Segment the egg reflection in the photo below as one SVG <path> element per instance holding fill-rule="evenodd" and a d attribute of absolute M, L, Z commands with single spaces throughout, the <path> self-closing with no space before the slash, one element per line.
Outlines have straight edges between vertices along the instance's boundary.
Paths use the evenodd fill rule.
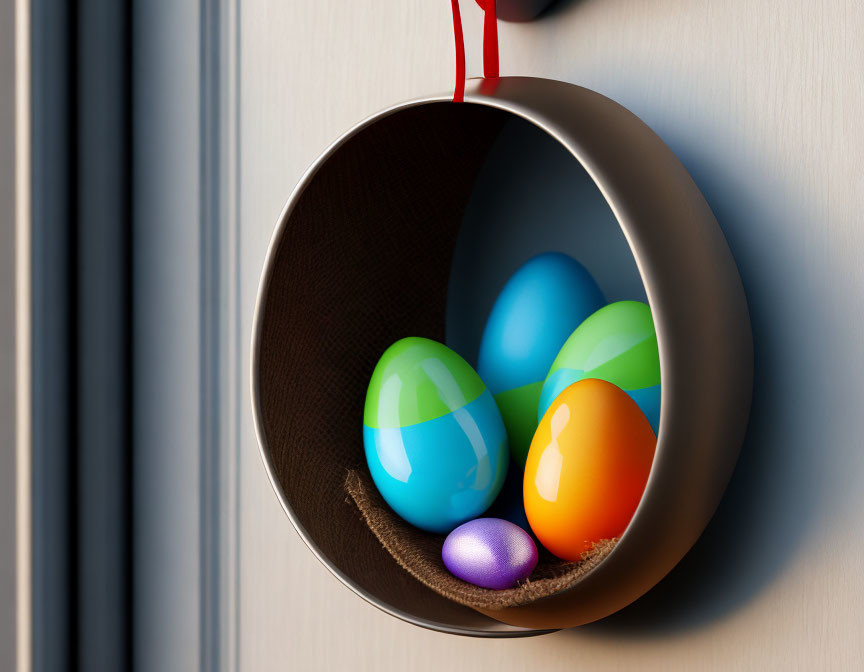
<path fill-rule="evenodd" d="M 481 514 L 492 504 L 502 487 L 510 460 L 504 425 L 492 395 L 473 369 L 457 354 L 442 344 L 423 338 L 407 338 L 398 341 L 385 351 L 374 370 L 367 394 L 364 412 L 363 434 L 366 460 L 375 485 L 392 509 L 406 521 L 427 531 L 445 533 L 462 523 Z"/>
<path fill-rule="evenodd" d="M 556 556 L 575 562 L 596 542 L 617 537 L 623 533 L 634 513 L 644 490 L 653 460 L 656 438 L 646 417 L 626 392 L 605 380 L 586 379 L 567 387 L 552 404 L 541 420 L 528 454 L 523 485 L 525 511 L 532 530 L 543 545 Z"/>

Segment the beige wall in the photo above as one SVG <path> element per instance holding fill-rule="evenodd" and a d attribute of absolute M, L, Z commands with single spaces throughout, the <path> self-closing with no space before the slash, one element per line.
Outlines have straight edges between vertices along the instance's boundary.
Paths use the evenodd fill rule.
<path fill-rule="evenodd" d="M 864 424 L 859 393 L 864 372 L 864 214 L 864 134 L 859 125 L 864 109 L 864 6 L 857 0 L 561 0 L 558 11 L 538 23 L 502 27 L 502 73 L 551 77 L 585 85 L 618 100 L 649 123 L 683 159 L 717 214 L 737 258 L 751 303 L 757 352 L 756 396 L 750 435 L 728 496 L 702 541 L 670 578 L 636 605 L 600 624 L 528 640 L 484 641 L 441 635 L 401 623 L 369 606 L 340 585 L 301 544 L 272 493 L 257 453 L 249 412 L 244 414 L 239 481 L 239 660 L 241 670 L 597 670 L 864 669 L 864 487 Z M 299 1 L 245 0 L 240 6 L 240 198 L 243 343 L 247 344 L 256 285 L 266 246 L 283 203 L 308 164 L 343 130 L 377 109 L 417 94 L 447 89 L 451 85 L 452 51 L 447 0 L 331 0 Z M 463 0 L 472 74 L 478 74 L 479 14 L 473 2 Z"/>

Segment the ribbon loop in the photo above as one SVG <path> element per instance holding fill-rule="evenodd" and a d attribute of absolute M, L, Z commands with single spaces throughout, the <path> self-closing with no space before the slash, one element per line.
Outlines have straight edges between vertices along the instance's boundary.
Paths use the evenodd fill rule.
<path fill-rule="evenodd" d="M 499 78 L 499 53 L 497 23 L 497 0 L 486 0 L 482 4 L 478 2 L 484 10 L 483 57 L 483 66 L 484 78 Z M 466 66 L 464 37 L 459 0 L 451 0 L 451 6 L 453 18 L 456 64 L 456 73 L 453 102 L 463 102 L 466 77 Z"/>
<path fill-rule="evenodd" d="M 459 7 L 459 0 L 451 0 L 451 5 L 453 14 L 454 34 L 456 57 L 456 78 L 455 82 L 453 102 L 463 102 L 466 76 L 465 50 L 460 8 Z"/>

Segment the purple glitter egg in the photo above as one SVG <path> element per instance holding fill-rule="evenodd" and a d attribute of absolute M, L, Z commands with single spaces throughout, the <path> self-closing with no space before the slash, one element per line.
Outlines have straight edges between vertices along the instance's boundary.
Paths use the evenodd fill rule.
<path fill-rule="evenodd" d="M 528 578 L 538 562 L 538 552 L 534 542 L 528 533 L 518 526 L 508 521 L 495 518 L 481 518 L 467 522 L 453 530 L 447 537 L 442 548 L 443 561 L 448 570 L 458 578 L 481 587 L 499 590 L 513 587 L 517 582 Z"/>

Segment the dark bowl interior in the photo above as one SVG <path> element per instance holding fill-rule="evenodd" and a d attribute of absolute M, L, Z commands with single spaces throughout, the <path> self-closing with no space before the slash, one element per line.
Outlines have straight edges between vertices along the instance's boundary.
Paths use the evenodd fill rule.
<path fill-rule="evenodd" d="M 368 473 L 363 453 L 362 414 L 368 380 L 382 352 L 399 337 L 421 336 L 448 343 L 474 364 L 479 335 L 498 290 L 512 271 L 535 253 L 555 249 L 576 255 L 598 279 L 611 300 L 646 296 L 632 254 L 605 200 L 580 164 L 557 140 L 527 121 L 488 105 L 430 103 L 399 110 L 370 124 L 336 146 L 292 200 L 274 246 L 261 294 L 257 358 L 259 429 L 271 473 L 294 522 L 325 564 L 354 588 L 388 610 L 449 627 L 513 633 L 523 632 L 443 598 L 410 576 L 385 551 L 345 495 L 345 476 L 352 469 Z"/>
<path fill-rule="evenodd" d="M 435 594 L 403 571 L 376 540 L 345 496 L 344 483 L 348 469 L 366 469 L 362 441 L 362 412 L 368 380 L 381 353 L 394 341 L 408 334 L 443 341 L 450 266 L 459 228 L 476 176 L 492 143 L 510 114 L 487 107 L 438 103 L 406 109 L 364 128 L 342 144 L 316 172 L 289 214 L 276 246 L 261 305 L 258 366 L 260 427 L 274 476 L 297 523 L 324 559 L 362 590 L 395 609 L 429 621 L 474 624 L 491 620 Z"/>

